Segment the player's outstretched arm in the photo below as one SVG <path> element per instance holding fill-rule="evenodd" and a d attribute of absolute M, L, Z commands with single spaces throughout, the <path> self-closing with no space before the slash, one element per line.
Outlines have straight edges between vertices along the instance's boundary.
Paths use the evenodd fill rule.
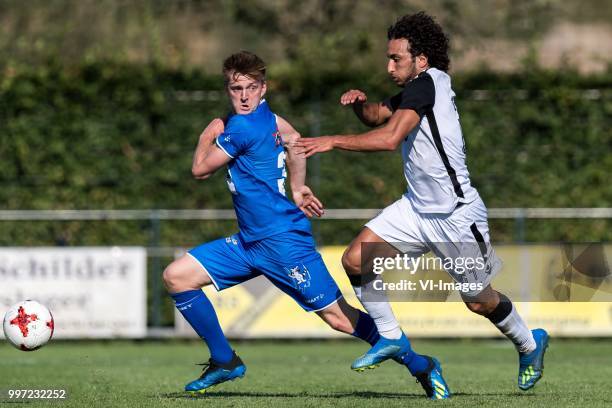
<path fill-rule="evenodd" d="M 309 138 L 301 138 L 296 141 L 294 145 L 298 148 L 298 152 L 308 157 L 318 153 L 326 152 L 336 148 L 344 150 L 359 151 L 391 151 L 396 149 L 402 141 L 420 122 L 420 118 L 416 111 L 409 109 L 398 109 L 391 117 L 386 125 L 362 134 L 354 135 L 342 135 L 324 136 Z"/>
<path fill-rule="evenodd" d="M 367 102 L 367 96 L 363 91 L 352 89 L 342 94 L 340 100 L 341 105 L 352 105 L 353 110 L 354 112 L 361 122 L 370 127 L 375 127 L 386 123 L 392 115 L 392 111 L 388 107 L 381 103 L 375 103 Z"/>
<path fill-rule="evenodd" d="M 300 139 L 300 134 L 283 118 L 277 115 L 277 125 L 282 138 L 286 153 L 286 163 L 290 178 L 290 185 L 294 202 L 308 217 L 318 216 L 319 218 L 324 212 L 323 205 L 313 193 L 309 187 L 305 184 L 307 164 L 306 158 L 303 154 L 299 154 L 294 145 L 296 140 Z"/>
<path fill-rule="evenodd" d="M 201 134 L 193 157 L 192 168 L 192 173 L 195 178 L 202 179 L 209 178 L 217 170 L 229 162 L 231 158 L 214 144 L 214 139 L 224 132 L 224 123 L 222 119 L 216 118 L 211 121 Z"/>

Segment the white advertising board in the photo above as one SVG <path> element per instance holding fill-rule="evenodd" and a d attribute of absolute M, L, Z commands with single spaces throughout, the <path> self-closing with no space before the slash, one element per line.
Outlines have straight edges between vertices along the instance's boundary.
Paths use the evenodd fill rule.
<path fill-rule="evenodd" d="M 112 338 L 116 337 L 137 338 L 146 336 L 146 250 L 141 247 L 2 247 L 0 251 L 0 317 L 2 317 L 11 305 L 26 299 L 36 300 L 48 307 L 54 316 L 55 324 L 54 338 Z"/>

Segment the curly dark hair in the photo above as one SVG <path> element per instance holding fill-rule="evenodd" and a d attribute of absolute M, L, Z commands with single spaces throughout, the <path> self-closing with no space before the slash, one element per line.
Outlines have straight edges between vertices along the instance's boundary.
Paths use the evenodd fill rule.
<path fill-rule="evenodd" d="M 450 61 L 448 56 L 449 46 L 449 38 L 443 31 L 441 27 L 432 17 L 421 11 L 415 14 L 403 16 L 396 21 L 397 22 L 388 28 L 388 40 L 405 38 L 409 41 L 411 55 L 415 57 L 421 54 L 425 55 L 428 59 L 429 65 L 446 72 L 449 68 Z"/>

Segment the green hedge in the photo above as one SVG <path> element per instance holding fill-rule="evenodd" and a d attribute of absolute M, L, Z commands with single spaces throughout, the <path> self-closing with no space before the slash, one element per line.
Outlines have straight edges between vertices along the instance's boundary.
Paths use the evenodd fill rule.
<path fill-rule="evenodd" d="M 223 94 L 221 78 L 194 71 L 171 71 L 160 67 L 99 62 L 68 68 L 52 61 L 44 66 L 5 70 L 0 78 L 0 201 L 2 209 L 70 209 L 231 208 L 231 201 L 222 173 L 203 183 L 190 176 L 191 156 L 200 131 L 211 118 L 225 113 L 228 106 Z M 489 207 L 610 207 L 612 192 L 607 179 L 612 168 L 612 92 L 612 74 L 584 78 L 572 73 L 535 71 L 505 76 L 486 72 L 458 75 L 453 79 L 467 147 L 471 178 Z M 362 72 L 313 72 L 297 69 L 271 72 L 268 98 L 274 110 L 294 123 L 303 135 L 365 131 L 349 110 L 336 103 L 343 90 L 359 87 L 374 100 L 396 91 L 385 76 Z M 406 186 L 398 153 L 361 154 L 335 151 L 310 161 L 310 181 L 328 208 L 372 208 L 385 206 L 400 196 Z M 146 244 L 151 239 L 148 222 L 0 222 L 0 245 L 26 245 L 64 243 L 75 245 Z M 612 230 L 607 220 L 561 222 L 554 220 L 527 223 L 527 239 L 533 241 L 586 240 L 610 240 Z M 191 245 L 233 231 L 233 222 L 167 222 L 162 223 L 162 245 Z M 315 223 L 321 244 L 346 244 L 360 227 L 360 221 L 319 221 Z M 492 221 L 493 239 L 507 241 L 515 234 L 512 222 Z"/>

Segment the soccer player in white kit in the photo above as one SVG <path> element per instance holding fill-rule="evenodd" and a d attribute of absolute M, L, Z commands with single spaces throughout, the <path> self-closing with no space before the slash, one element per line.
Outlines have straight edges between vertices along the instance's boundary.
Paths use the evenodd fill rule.
<path fill-rule="evenodd" d="M 359 90 L 351 90 L 341 95 L 341 105 L 352 105 L 356 115 L 363 123 L 376 129 L 357 135 L 338 135 L 299 139 L 297 145 L 309 156 L 335 149 L 358 151 L 387 151 L 401 148 L 408 191 L 398 200 L 369 222 L 343 254 L 342 263 L 358 297 L 377 325 L 381 338 L 367 353 L 355 361 L 353 369 L 370 368 L 389 358 L 399 359 L 406 340 L 388 302 L 369 299 L 364 294 L 372 289 L 373 279 L 369 271 L 361 269 L 362 261 L 372 254 L 362 254 L 362 244 L 385 242 L 414 257 L 431 251 L 440 258 L 483 256 L 484 268 L 475 268 L 468 273 L 459 273 L 451 268 L 445 269 L 457 283 L 477 283 L 480 289 L 460 293 L 469 310 L 487 318 L 514 343 L 519 354 L 518 387 L 523 390 L 531 389 L 542 376 L 544 353 L 548 345 L 548 335 L 542 328 L 530 331 L 508 297 L 491 288 L 490 281 L 502 266 L 490 244 L 486 208 L 477 191 L 471 184 L 466 164 L 465 146 L 448 71 L 448 38 L 432 17 L 421 12 L 401 18 L 388 29 L 387 70 L 393 81 L 404 90 L 380 103 L 367 102 L 367 95 Z"/>

